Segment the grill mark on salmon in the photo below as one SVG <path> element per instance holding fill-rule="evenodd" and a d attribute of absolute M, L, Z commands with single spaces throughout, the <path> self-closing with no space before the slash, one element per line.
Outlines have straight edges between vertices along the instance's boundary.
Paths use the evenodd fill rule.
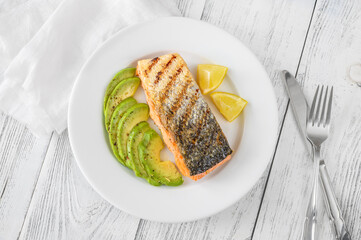
<path fill-rule="evenodd" d="M 147 69 L 145 69 L 145 72 L 144 70 L 146 76 L 148 76 L 148 74 L 152 69 L 155 64 L 159 61 L 159 57 L 156 57 L 150 60 L 151 64 L 149 65 Z"/>
<path fill-rule="evenodd" d="M 163 69 L 157 73 L 155 82 L 154 83 L 154 84 L 158 84 L 163 74 L 165 73 L 169 66 L 173 61 L 176 57 L 177 56 L 172 55 L 171 59 L 168 61 L 164 67 L 164 69 Z"/>
<path fill-rule="evenodd" d="M 175 60 L 174 58 L 170 64 L 169 64 L 167 69 L 165 70 L 165 74 L 162 75 L 161 81 L 158 82 L 156 90 L 160 93 L 163 93 L 166 86 L 172 79 L 172 77 L 177 69 L 179 68 L 181 64 L 180 65 L 179 61 L 176 61 L 176 57 Z"/>
<path fill-rule="evenodd" d="M 154 57 L 156 58 L 151 59 L 151 63 L 148 68 L 148 70 L 152 70 L 150 69 L 159 61 L 159 57 Z"/>
<path fill-rule="evenodd" d="M 192 81 L 192 79 L 188 77 L 190 76 L 185 75 L 186 79 L 185 83 L 183 84 L 179 94 L 178 95 L 175 99 L 173 105 L 172 103 L 168 113 L 168 117 L 167 115 L 169 121 L 172 121 L 172 119 L 174 116 L 176 112 L 180 107 L 183 103 L 182 101 L 186 96 L 186 92 L 187 92 L 190 81 Z"/>
<path fill-rule="evenodd" d="M 141 80 L 150 109 L 150 116 L 161 130 L 163 137 L 165 143 L 175 156 L 176 163 L 182 174 L 189 177 L 194 180 L 198 180 L 229 160 L 231 156 L 232 151 L 219 125 L 205 100 L 201 94 L 197 85 L 183 59 L 177 54 L 170 54 L 168 55 L 160 56 L 157 62 L 147 59 L 138 62 L 137 73 Z M 148 69 L 151 64 L 153 71 L 148 75 L 144 70 Z"/>
<path fill-rule="evenodd" d="M 156 80 L 155 80 L 154 84 L 157 84 L 159 82 L 160 78 L 164 72 L 165 71 L 159 71 L 156 76 Z"/>
<path fill-rule="evenodd" d="M 175 74 L 170 77 L 170 81 L 167 84 L 163 91 L 164 91 L 159 100 L 162 104 L 164 101 L 164 100 L 167 96 L 169 92 L 172 88 L 172 87 L 175 83 L 175 81 L 182 71 L 182 69 L 184 65 L 181 66 L 177 69 Z"/>
<path fill-rule="evenodd" d="M 173 76 L 171 81 L 173 83 L 170 88 L 168 82 L 166 87 L 166 91 L 162 91 L 159 93 L 160 97 L 159 102 L 162 103 L 157 109 L 161 116 L 161 123 L 166 125 L 168 121 L 169 122 L 172 115 L 171 108 L 175 105 L 177 104 L 177 100 L 179 95 L 179 90 L 184 84 L 182 80 L 186 77 L 186 71 L 182 71 L 184 70 L 178 68 L 176 71 L 176 76 Z M 180 67 L 184 68 L 183 64 L 181 64 L 176 67 Z"/>
<path fill-rule="evenodd" d="M 184 77 L 187 77 L 184 84 L 185 88 L 183 88 L 180 94 L 180 99 L 176 100 L 179 102 L 185 103 L 185 107 L 182 112 L 177 112 L 177 113 L 182 119 L 177 121 L 182 121 L 186 122 L 187 118 L 186 115 L 189 115 L 188 111 L 191 111 L 198 98 L 198 93 L 197 88 L 191 83 L 194 82 L 194 81 L 191 75 L 188 74 Z M 186 99 L 185 100 L 185 101 L 182 100 Z M 172 120 L 174 119 L 169 119 Z"/>
<path fill-rule="evenodd" d="M 198 99 L 199 96 L 197 95 L 193 95 L 190 101 L 190 103 L 187 108 L 187 109 L 182 118 L 182 120 L 185 124 L 186 125 L 180 124 L 178 125 L 176 129 L 180 132 L 182 132 L 183 128 L 186 127 L 186 128 L 189 127 L 189 117 L 191 114 L 192 109 L 196 103 Z M 181 138 L 180 141 L 182 141 Z"/>

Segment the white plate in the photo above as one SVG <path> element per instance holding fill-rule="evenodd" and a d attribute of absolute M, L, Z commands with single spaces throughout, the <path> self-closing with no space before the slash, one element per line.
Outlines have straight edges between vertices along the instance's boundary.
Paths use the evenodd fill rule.
<path fill-rule="evenodd" d="M 126 212 L 144 219 L 166 222 L 178 222 L 194 220 L 210 216 L 230 206 L 246 194 L 262 175 L 272 155 L 275 144 L 278 122 L 276 102 L 272 85 L 263 67 L 252 53 L 238 40 L 226 32 L 206 23 L 185 18 L 168 17 L 133 26 L 123 30 L 107 41 L 92 55 L 81 71 L 73 89 L 69 110 L 69 135 L 72 148 L 79 167 L 89 182 L 98 193 L 113 205 Z M 183 185 L 178 187 L 154 187 L 117 162 L 111 151 L 103 122 L 103 99 L 105 90 L 113 75 L 123 68 L 136 65 L 137 60 L 147 57 L 153 57 L 174 52 L 181 53 L 194 76 L 196 75 L 196 65 L 203 63 L 212 63 L 227 66 L 229 70 L 226 78 L 218 90 L 225 91 L 240 95 L 249 102 L 241 116 L 232 123 L 225 121 L 207 97 L 207 101 L 220 124 L 234 152 L 232 160 L 196 182 L 186 178 Z M 138 101 L 145 102 L 141 86 L 135 96 Z M 166 150 L 162 152 L 163 159 L 170 158 L 174 160 L 172 155 Z"/>

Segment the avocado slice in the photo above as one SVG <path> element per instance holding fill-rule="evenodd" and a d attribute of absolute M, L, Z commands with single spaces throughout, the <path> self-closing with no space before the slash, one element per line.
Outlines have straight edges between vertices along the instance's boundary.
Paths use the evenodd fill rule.
<path fill-rule="evenodd" d="M 138 146 L 139 156 L 148 175 L 153 177 L 158 180 L 163 184 L 170 186 L 177 186 L 182 184 L 183 180 L 182 176 L 177 169 L 174 164 L 170 161 L 160 161 L 160 151 L 164 148 L 163 142 L 161 138 L 152 128 L 146 131 L 142 140 Z"/>
<path fill-rule="evenodd" d="M 109 130 L 109 139 L 111 146 L 112 150 L 118 161 L 124 164 L 121 159 L 118 153 L 117 142 L 117 136 L 118 124 L 121 118 L 128 109 L 134 105 L 138 103 L 137 102 L 134 98 L 130 97 L 125 99 L 117 106 L 112 115 Z"/>
<path fill-rule="evenodd" d="M 134 77 L 132 78 L 128 78 L 121 81 L 115 88 L 109 97 L 106 107 L 105 112 L 105 125 L 108 132 L 111 119 L 111 117 L 115 109 L 121 101 L 125 99 L 134 95 L 140 83 L 140 79 L 138 77 Z"/>
<path fill-rule="evenodd" d="M 116 74 L 108 85 L 105 93 L 104 100 L 104 113 L 106 108 L 106 107 L 108 99 L 110 95 L 116 86 L 123 80 L 127 78 L 130 78 L 135 76 L 136 68 L 126 68 L 121 70 Z"/>
<path fill-rule="evenodd" d="M 157 186 L 161 185 L 161 183 L 148 175 L 142 163 L 139 158 L 138 153 L 138 146 L 143 137 L 144 133 L 148 130 L 150 129 L 150 127 L 148 123 L 144 121 L 139 123 L 131 130 L 127 142 L 127 153 L 129 165 L 132 166 L 134 172 L 136 176 L 141 177 L 145 179 L 151 184 Z"/>
<path fill-rule="evenodd" d="M 127 143 L 128 137 L 130 133 L 134 126 L 143 121 L 147 121 L 149 117 L 149 106 L 146 104 L 142 103 L 138 103 L 129 108 L 124 114 L 120 120 L 118 125 L 117 136 L 117 146 L 120 159 L 130 168 L 133 168 L 132 163 L 129 162 L 127 156 Z"/>

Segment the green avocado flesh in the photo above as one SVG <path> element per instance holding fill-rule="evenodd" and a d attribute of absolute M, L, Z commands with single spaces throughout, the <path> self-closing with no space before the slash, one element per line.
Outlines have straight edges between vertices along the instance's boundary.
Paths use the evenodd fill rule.
<path fill-rule="evenodd" d="M 161 138 L 153 129 L 148 129 L 144 134 L 143 138 L 138 146 L 139 157 L 148 175 L 152 177 L 157 180 L 163 184 L 170 186 L 177 186 L 182 184 L 183 180 L 182 176 L 178 171 L 174 164 L 170 161 L 160 161 L 160 151 L 164 148 L 163 142 Z"/>
<path fill-rule="evenodd" d="M 139 103 L 132 97 L 138 89 L 141 80 L 136 75 L 136 68 L 125 68 L 117 73 L 108 85 L 105 93 L 103 107 L 105 119 L 105 126 L 109 136 L 110 145 L 115 156 L 120 163 L 134 171 L 135 175 L 148 181 L 149 184 L 156 186 L 164 185 L 173 186 L 177 186 L 183 184 L 183 177 L 171 161 L 160 161 L 160 153 L 164 146 L 162 139 L 149 125 L 147 121 L 149 117 L 149 106 L 143 103 Z"/>
<path fill-rule="evenodd" d="M 110 95 L 118 84 L 123 80 L 129 78 L 133 77 L 135 76 L 136 68 L 127 68 L 123 69 L 116 74 L 108 85 L 105 93 L 104 100 L 104 111 L 106 108 L 107 102 Z"/>
<path fill-rule="evenodd" d="M 138 146 L 143 137 L 144 133 L 148 130 L 151 129 L 148 123 L 146 122 L 140 122 L 132 129 L 129 135 L 127 142 L 127 149 L 128 159 L 127 164 L 128 162 L 130 167 L 131 166 L 136 176 L 141 177 L 145 179 L 151 184 L 157 186 L 161 185 L 162 184 L 158 181 L 149 176 L 145 170 L 143 165 L 139 158 L 138 153 Z"/>
<path fill-rule="evenodd" d="M 128 109 L 134 105 L 138 103 L 137 102 L 134 98 L 130 97 L 125 99 L 116 107 L 116 108 L 113 113 L 111 118 L 109 130 L 109 138 L 112 150 L 114 154 L 120 163 L 121 162 L 124 166 L 124 163 L 120 157 L 118 153 L 117 142 L 117 135 L 118 125 L 121 118 Z"/>
<path fill-rule="evenodd" d="M 129 108 L 124 114 L 120 120 L 118 125 L 117 140 L 117 144 L 119 156 L 122 159 L 126 166 L 132 168 L 132 165 L 127 162 L 129 162 L 127 156 L 127 141 L 131 131 L 138 123 L 143 121 L 147 121 L 149 117 L 149 108 L 147 104 L 142 103 L 138 103 Z"/>
<path fill-rule="evenodd" d="M 121 102 L 123 100 L 134 95 L 140 83 L 140 79 L 138 77 L 134 77 L 132 78 L 128 78 L 121 81 L 115 88 L 110 95 L 106 106 L 105 113 L 105 124 L 107 131 L 109 131 L 110 121 L 111 121 L 111 117 L 115 109 Z"/>

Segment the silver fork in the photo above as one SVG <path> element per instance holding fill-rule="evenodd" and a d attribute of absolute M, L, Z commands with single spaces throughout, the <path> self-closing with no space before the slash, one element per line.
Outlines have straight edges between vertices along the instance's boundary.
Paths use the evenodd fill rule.
<path fill-rule="evenodd" d="M 320 153 L 321 145 L 327 138 L 329 133 L 331 112 L 332 99 L 333 91 L 333 86 L 329 92 L 328 86 L 326 89 L 324 94 L 324 86 L 321 86 L 321 91 L 319 86 L 318 86 L 315 93 L 309 114 L 308 114 L 306 127 L 307 137 L 312 146 L 313 150 L 314 172 L 313 188 L 310 200 L 308 206 L 304 225 L 303 234 L 303 240 L 313 240 L 317 239 L 316 233 L 317 217 L 317 196 L 318 190 L 319 168 L 319 163 L 322 159 Z"/>

